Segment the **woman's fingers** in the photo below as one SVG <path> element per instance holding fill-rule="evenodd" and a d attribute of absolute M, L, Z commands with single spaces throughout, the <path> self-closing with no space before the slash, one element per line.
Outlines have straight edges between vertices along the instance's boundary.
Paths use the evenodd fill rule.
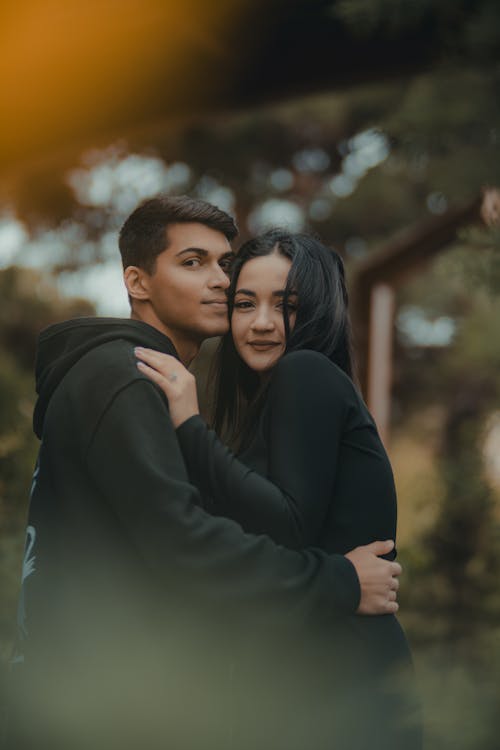
<path fill-rule="evenodd" d="M 173 372 L 175 373 L 182 369 L 184 369 L 182 364 L 173 356 L 155 350 L 139 347 L 135 347 L 135 353 L 137 357 L 148 365 L 161 373 L 162 375 L 167 376 Z"/>
<path fill-rule="evenodd" d="M 168 397 L 171 398 L 178 393 L 173 388 L 190 378 L 190 374 L 182 364 L 174 357 L 154 350 L 137 347 L 135 353 L 139 360 L 138 364 L 138 368 L 147 375 L 162 388 Z M 152 376 L 154 372 L 156 377 Z"/>
<path fill-rule="evenodd" d="M 167 382 L 167 378 L 155 369 L 141 361 L 140 360 L 137 364 L 138 369 L 146 375 L 152 380 L 156 383 L 164 390 L 168 387 Z"/>
<path fill-rule="evenodd" d="M 167 397 L 169 402 L 170 415 L 173 425 L 177 427 L 189 418 L 199 412 L 195 377 L 175 357 L 154 350 L 137 347 L 135 353 L 138 359 L 137 368 L 159 386 Z"/>

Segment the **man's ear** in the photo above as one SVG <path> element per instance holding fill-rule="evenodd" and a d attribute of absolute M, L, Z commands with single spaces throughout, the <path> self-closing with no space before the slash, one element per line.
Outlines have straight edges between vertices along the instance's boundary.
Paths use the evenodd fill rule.
<path fill-rule="evenodd" d="M 145 270 L 136 266 L 127 266 L 124 271 L 124 282 L 128 292 L 129 298 L 146 302 L 149 298 L 149 282 L 150 276 Z"/>

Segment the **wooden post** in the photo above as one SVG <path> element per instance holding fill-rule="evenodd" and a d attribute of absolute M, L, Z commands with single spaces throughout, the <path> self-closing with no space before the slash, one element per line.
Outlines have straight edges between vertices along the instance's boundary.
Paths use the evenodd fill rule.
<path fill-rule="evenodd" d="M 368 387 L 367 391 L 368 405 L 377 425 L 382 440 L 385 444 L 389 436 L 390 413 L 390 396 L 392 380 L 392 357 L 393 335 L 395 304 L 395 293 L 393 288 L 387 284 L 379 283 L 372 288 L 370 300 L 369 342 L 368 365 Z"/>

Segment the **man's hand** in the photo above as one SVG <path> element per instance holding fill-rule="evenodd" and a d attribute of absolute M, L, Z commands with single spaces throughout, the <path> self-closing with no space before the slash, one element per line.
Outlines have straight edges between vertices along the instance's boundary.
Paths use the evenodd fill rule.
<path fill-rule="evenodd" d="M 396 600 L 399 586 L 398 576 L 401 575 L 402 569 L 398 563 L 381 559 L 379 556 L 390 553 L 394 546 L 394 541 L 377 541 L 368 545 L 358 547 L 344 555 L 354 566 L 360 582 L 361 594 L 360 602 L 357 614 L 376 615 L 394 613 L 400 608 Z"/>

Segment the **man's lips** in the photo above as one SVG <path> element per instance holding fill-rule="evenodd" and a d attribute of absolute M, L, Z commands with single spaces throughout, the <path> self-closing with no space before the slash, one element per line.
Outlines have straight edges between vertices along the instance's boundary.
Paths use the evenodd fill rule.
<path fill-rule="evenodd" d="M 202 305 L 203 304 L 212 306 L 216 308 L 225 309 L 227 308 L 227 300 L 223 299 L 219 300 L 211 300 L 203 301 Z"/>

